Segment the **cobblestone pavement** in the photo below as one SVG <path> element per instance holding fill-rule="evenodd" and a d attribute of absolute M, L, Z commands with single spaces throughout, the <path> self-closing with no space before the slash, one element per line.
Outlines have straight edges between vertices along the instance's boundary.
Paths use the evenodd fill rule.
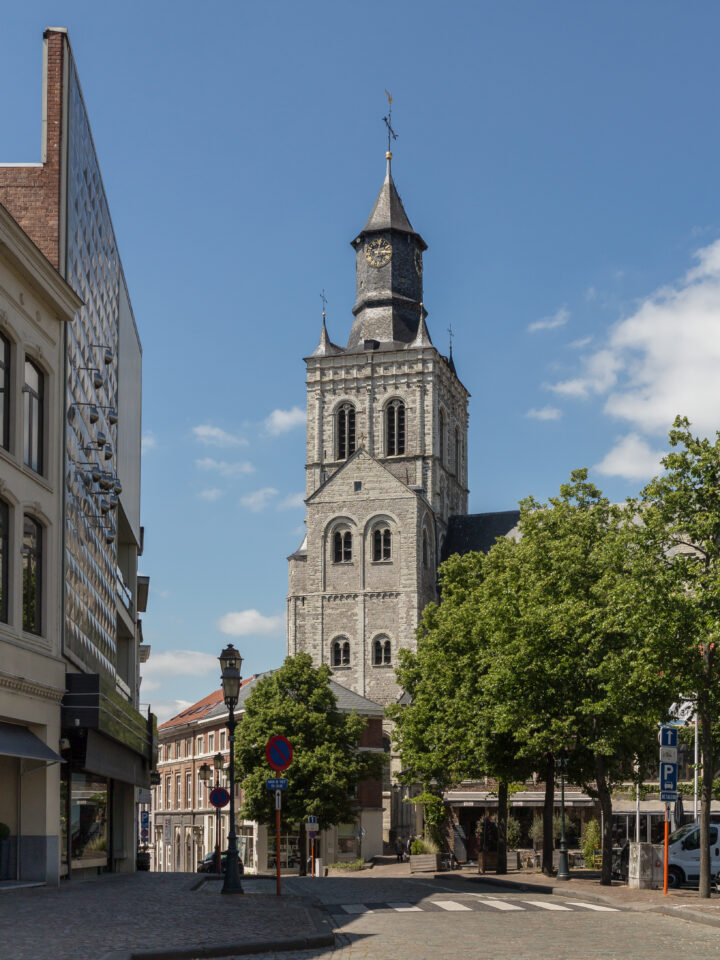
<path fill-rule="evenodd" d="M 196 874 L 137 873 L 133 875 L 116 875 L 54 888 L 33 888 L 0 894 L 0 960 L 97 960 L 112 951 L 206 946 L 215 943 L 240 943 L 314 934 L 318 931 L 313 909 L 299 897 L 291 895 L 282 897 L 282 926 L 278 929 L 278 898 L 271 893 L 269 882 L 245 878 L 244 887 L 251 896 L 221 896 L 219 881 L 212 881 L 200 890 L 191 889 L 203 878 Z"/>

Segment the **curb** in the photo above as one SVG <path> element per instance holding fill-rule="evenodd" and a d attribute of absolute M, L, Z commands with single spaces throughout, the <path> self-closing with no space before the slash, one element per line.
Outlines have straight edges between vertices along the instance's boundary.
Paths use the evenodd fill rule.
<path fill-rule="evenodd" d="M 247 942 L 176 948 L 165 948 L 146 950 L 112 951 L 102 956 L 99 960 L 195 960 L 195 958 L 220 958 L 261 953 L 305 950 L 323 947 L 332 947 L 336 945 L 335 935 L 331 933 L 319 933 L 300 937 L 291 937 Z"/>

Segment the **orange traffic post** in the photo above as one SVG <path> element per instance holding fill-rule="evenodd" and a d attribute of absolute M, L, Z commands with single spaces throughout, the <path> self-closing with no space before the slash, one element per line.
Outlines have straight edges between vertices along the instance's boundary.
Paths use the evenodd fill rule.
<path fill-rule="evenodd" d="M 664 835 L 664 881 L 663 892 L 665 896 L 668 892 L 668 858 L 669 836 L 669 805 L 666 803 L 665 808 Z"/>
<path fill-rule="evenodd" d="M 279 801 L 276 801 L 276 892 L 279 897 L 281 894 L 281 877 L 280 854 L 281 815 L 281 813 Z"/>

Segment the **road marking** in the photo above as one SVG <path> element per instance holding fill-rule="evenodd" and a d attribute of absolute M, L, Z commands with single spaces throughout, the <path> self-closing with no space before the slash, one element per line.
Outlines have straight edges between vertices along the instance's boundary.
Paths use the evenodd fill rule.
<path fill-rule="evenodd" d="M 364 904 L 342 904 L 341 907 L 346 913 L 353 914 L 359 914 L 367 912 L 373 912 Z"/>
<path fill-rule="evenodd" d="M 446 901 L 434 901 L 435 905 L 447 911 L 469 911 L 472 909 L 465 905 L 451 900 Z"/>
<path fill-rule="evenodd" d="M 479 899 L 474 902 L 503 911 L 524 911 L 525 908 L 509 902 L 497 899 L 487 900 Z"/>
<path fill-rule="evenodd" d="M 400 912 L 422 912 L 422 908 L 418 906 L 415 906 L 409 903 L 401 902 L 389 902 L 388 906 L 394 910 Z"/>
<path fill-rule="evenodd" d="M 613 908 L 596 904 L 581 902 L 566 901 L 571 905 L 585 908 L 591 910 L 605 912 L 619 912 L 617 908 Z"/>
<path fill-rule="evenodd" d="M 571 912 L 569 907 L 554 903 L 545 901 L 538 901 L 524 900 L 522 902 L 536 906 L 542 909 L 553 911 L 566 911 Z"/>

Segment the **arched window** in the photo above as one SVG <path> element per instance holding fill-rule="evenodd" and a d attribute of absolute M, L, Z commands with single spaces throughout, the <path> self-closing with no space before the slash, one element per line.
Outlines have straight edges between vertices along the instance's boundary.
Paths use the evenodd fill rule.
<path fill-rule="evenodd" d="M 404 403 L 400 400 L 392 400 L 386 408 L 386 456 L 404 455 L 406 447 L 406 413 Z"/>
<path fill-rule="evenodd" d="M 8 623 L 8 578 L 9 556 L 9 507 L 7 503 L 0 499 L 0 621 Z"/>
<path fill-rule="evenodd" d="M 386 528 L 376 528 L 373 533 L 373 562 L 387 561 L 391 560 L 392 553 L 391 549 L 392 543 L 392 537 L 390 529 Z"/>
<path fill-rule="evenodd" d="M 441 409 L 439 412 L 439 456 L 440 464 L 443 465 L 445 461 L 445 417 L 444 413 Z"/>
<path fill-rule="evenodd" d="M 333 543 L 333 563 L 346 563 L 352 561 L 352 533 L 348 530 L 338 530 L 334 532 Z"/>
<path fill-rule="evenodd" d="M 348 459 L 354 452 L 356 448 L 355 441 L 355 408 L 349 403 L 344 403 L 340 407 L 337 413 L 337 424 L 336 428 L 337 446 L 337 459 L 340 460 Z"/>
<path fill-rule="evenodd" d="M 38 473 L 42 473 L 43 467 L 43 445 L 44 441 L 43 432 L 44 376 L 37 366 L 30 360 L 26 359 L 25 364 L 25 380 L 23 389 L 24 397 L 24 463 Z"/>
<path fill-rule="evenodd" d="M 348 640 L 333 640 L 331 647 L 331 665 L 335 667 L 346 666 L 350 666 L 350 645 Z"/>
<path fill-rule="evenodd" d="M 455 473 L 456 477 L 460 478 L 461 456 L 460 433 L 459 428 L 455 427 Z"/>
<path fill-rule="evenodd" d="M 23 570 L 23 629 L 28 632 L 36 634 L 41 634 L 42 578 L 42 528 L 38 522 L 31 517 L 26 515 L 24 521 L 22 556 Z"/>
<path fill-rule="evenodd" d="M 389 639 L 384 637 L 378 637 L 373 644 L 373 665 L 378 666 L 386 666 L 391 664 L 391 643 Z"/>
<path fill-rule="evenodd" d="M 10 399 L 10 342 L 0 333 L 0 446 L 9 450 Z"/>
<path fill-rule="evenodd" d="M 422 540 L 422 551 L 423 567 L 428 570 L 429 567 L 429 540 L 427 530 L 424 530 Z"/>

